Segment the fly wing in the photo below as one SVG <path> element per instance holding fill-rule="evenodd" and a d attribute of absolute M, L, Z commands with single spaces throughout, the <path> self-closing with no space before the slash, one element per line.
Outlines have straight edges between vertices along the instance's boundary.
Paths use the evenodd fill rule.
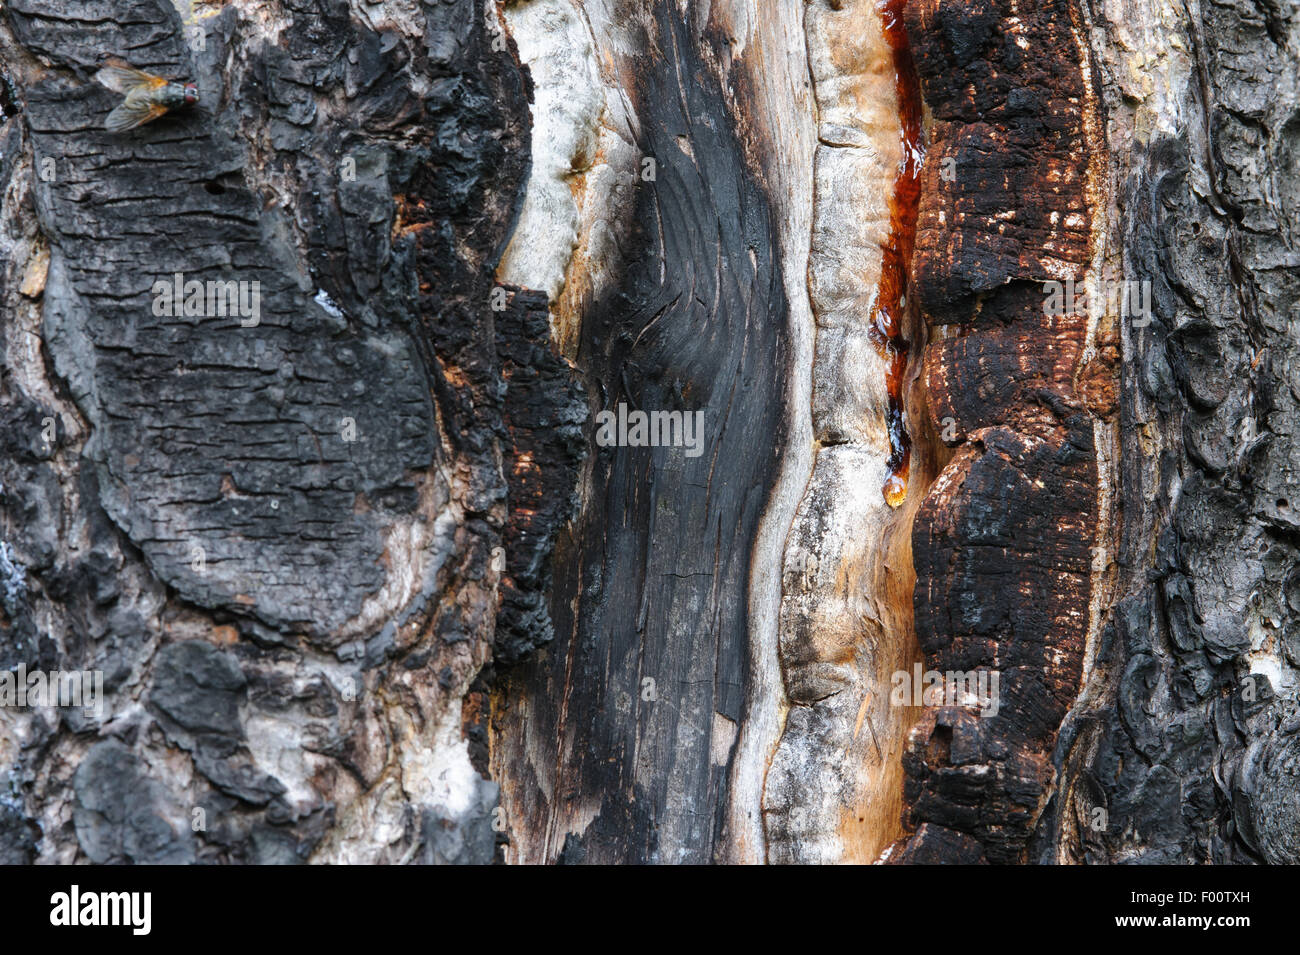
<path fill-rule="evenodd" d="M 95 75 L 95 80 L 106 88 L 125 95 L 136 89 L 155 89 L 166 85 L 167 81 L 160 77 L 132 67 L 120 58 L 110 57 L 104 61 L 104 65 Z"/>
<path fill-rule="evenodd" d="M 155 104 L 138 105 L 124 101 L 111 111 L 106 118 L 105 127 L 109 130 L 115 132 L 121 132 L 140 126 L 153 120 L 167 112 L 165 107 Z"/>

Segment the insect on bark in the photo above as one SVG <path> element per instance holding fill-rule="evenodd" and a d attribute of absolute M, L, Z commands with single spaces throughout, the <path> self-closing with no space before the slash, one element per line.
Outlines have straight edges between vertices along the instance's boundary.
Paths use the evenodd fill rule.
<path fill-rule="evenodd" d="M 198 101 L 197 85 L 190 83 L 174 82 L 133 67 L 119 58 L 112 57 L 105 60 L 104 66 L 95 74 L 95 80 L 104 87 L 124 95 L 124 100 L 107 115 L 104 126 L 110 131 L 119 132 L 138 127 L 180 107 L 191 105 Z"/>

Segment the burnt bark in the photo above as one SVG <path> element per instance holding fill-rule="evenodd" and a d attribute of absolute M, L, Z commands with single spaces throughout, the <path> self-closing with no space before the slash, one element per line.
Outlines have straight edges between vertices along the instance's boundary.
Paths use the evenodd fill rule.
<path fill-rule="evenodd" d="M 1185 8 L 1177 26 L 1188 52 L 1168 72 L 1182 78 L 1172 102 L 1126 101 L 1125 62 L 1108 47 L 1098 58 L 1108 116 L 1116 217 L 1112 225 L 1126 276 L 1151 285 L 1151 323 L 1125 323 L 1122 339 L 1116 586 L 1112 611 L 1099 637 L 1096 692 L 1069 717 L 1055 758 L 1062 783 L 1031 858 L 1085 862 L 1292 863 L 1296 856 L 1295 578 L 1297 537 L 1291 500 L 1296 455 L 1295 328 L 1300 266 L 1294 250 L 1300 202 L 1296 187 L 1298 22 L 1296 6 L 1245 3 Z M 1097 9 L 1093 21 L 1112 44 L 1122 27 Z M 1138 136 L 1145 113 L 1171 116 L 1165 128 Z"/>
<path fill-rule="evenodd" d="M 651 0 L 224 0 L 4 0 L 0 10 L 0 753 L 0 862 L 755 863 L 1288 863 L 1300 860 L 1300 582 L 1295 301 L 1300 294 L 1300 12 L 1294 3 L 1247 0 L 1166 8 L 1075 0 L 776 0 Z M 199 102 L 121 134 L 103 128 L 119 97 L 93 80 L 106 56 L 199 88 Z M 103 678 L 99 707 L 23 705 L 6 695 L 18 674 L 83 672 Z M 634 412 L 701 426 L 655 442 L 614 425 Z M 911 684 L 924 671 L 995 689 L 927 697 Z"/>
<path fill-rule="evenodd" d="M 5 639 L 6 668 L 103 671 L 105 694 L 101 709 L 6 709 L 4 759 L 15 856 L 49 861 L 491 861 L 496 786 L 474 773 L 460 735 L 461 698 L 491 653 L 509 494 L 502 460 L 535 445 L 526 437 L 569 409 L 527 389 L 529 374 L 559 378 L 547 337 L 518 305 L 496 320 L 493 271 L 516 215 L 529 160 L 528 82 L 500 29 L 472 2 L 415 5 L 366 22 L 342 2 L 287 3 L 267 20 L 236 4 L 202 18 L 162 0 L 48 5 L 20 0 L 6 5 L 2 48 L 15 111 L 5 117 Z M 102 128 L 115 97 L 89 79 L 109 53 L 164 77 L 196 79 L 202 101 L 122 136 Z M 258 292 L 257 311 L 159 310 L 155 281 L 232 280 Z M 543 576 L 518 549 L 514 604 L 527 605 Z M 508 651 L 545 628 L 522 618 L 501 631 Z M 546 449 L 546 467 L 570 452 Z"/>
<path fill-rule="evenodd" d="M 771 213 L 730 129 L 720 89 L 694 46 L 717 41 L 665 2 L 650 12 L 659 42 L 672 56 L 650 56 L 649 33 L 643 35 L 632 95 L 644 132 L 635 147 L 654 162 L 654 180 L 639 183 L 625 246 L 629 268 L 588 313 L 576 359 L 593 397 L 593 410 L 702 412 L 705 430 L 694 458 L 673 447 L 591 447 L 588 493 L 565 546 L 564 569 L 552 596 L 558 637 L 542 654 L 512 673 L 499 687 L 503 732 L 554 740 L 553 779 L 521 796 L 527 816 L 513 819 L 519 849 L 535 859 L 598 862 L 708 862 L 719 850 L 732 742 L 745 715 L 748 556 L 782 442 L 782 392 L 760 386 L 779 378 L 783 368 L 784 292 L 772 259 Z M 595 818 L 591 829 L 577 830 L 581 817 Z"/>

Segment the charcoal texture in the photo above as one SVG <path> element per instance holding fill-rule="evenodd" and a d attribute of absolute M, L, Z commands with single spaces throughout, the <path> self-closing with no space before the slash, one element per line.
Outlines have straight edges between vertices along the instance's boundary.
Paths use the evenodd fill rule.
<path fill-rule="evenodd" d="M 934 861 L 948 856 L 994 862 L 1021 862 L 1054 778 L 1051 756 L 1057 732 L 1081 685 L 1092 588 L 1092 551 L 1100 530 L 1095 415 L 1076 385 L 1087 332 L 1084 314 L 1048 315 L 1042 286 L 1066 269 L 1083 274 L 1091 219 L 1084 189 L 1090 154 L 1084 65 L 1073 39 L 1077 14 L 1068 0 L 1021 10 L 1000 2 L 969 4 L 940 1 L 910 4 L 905 13 L 924 97 L 934 116 L 918 217 L 912 281 L 931 330 L 953 326 L 928 346 L 924 370 L 933 431 L 958 448 L 921 506 L 913 528 L 916 632 L 929 669 L 941 673 L 997 673 L 1000 699 L 996 711 L 986 716 L 958 706 L 931 707 L 912 731 L 905 756 L 905 826 L 916 831 L 890 861 Z"/>
<path fill-rule="evenodd" d="M 627 269 L 585 318 L 577 361 L 593 413 L 618 408 L 703 412 L 703 453 L 688 458 L 683 447 L 599 447 L 589 427 L 587 491 L 574 529 L 558 545 L 551 608 L 556 637 L 545 650 L 511 672 L 499 688 L 498 733 L 507 738 L 503 785 L 515 788 L 521 808 L 509 824 L 534 858 L 575 862 L 708 862 L 720 851 L 730 753 L 716 759 L 714 733 L 743 720 L 747 670 L 749 554 L 783 441 L 786 308 L 768 196 L 747 166 L 717 78 L 702 56 L 719 39 L 693 11 L 656 1 L 627 68 L 638 79 L 633 98 L 640 119 L 639 151 L 656 162 L 654 179 L 639 179 L 624 248 Z M 535 766 L 529 740 L 545 739 L 556 754 L 554 766 Z M 673 50 L 672 59 L 655 54 L 651 34 Z M 543 784 L 533 773 L 555 774 Z"/>
<path fill-rule="evenodd" d="M 1300 207 L 1297 173 L 1300 91 L 1294 60 L 1300 17 L 1294 5 L 1236 2 L 1183 12 L 1175 30 L 1187 45 L 1190 76 L 1177 106 L 1176 130 L 1115 148 L 1114 173 L 1126 278 L 1150 284 L 1151 322 L 1128 325 L 1119 395 L 1121 429 L 1119 585 L 1114 612 L 1099 644 L 1096 700 L 1071 717 L 1055 757 L 1062 783 L 1038 841 L 1037 858 L 1130 863 L 1289 863 L 1296 859 L 1297 653 L 1297 521 L 1294 490 L 1300 453 L 1295 376 L 1300 265 L 1293 248 Z M 1132 121 L 1123 73 L 1117 66 L 1102 73 L 1107 108 L 1119 130 Z M 1096 11 L 1108 46 L 1120 29 Z"/>
<path fill-rule="evenodd" d="M 0 34 L 7 79 L 0 130 L 4 242 L 11 255 L 0 281 L 5 337 L 0 427 L 0 664 L 103 672 L 103 708 L 6 711 L 0 855 L 26 860 L 114 862 L 493 861 L 495 786 L 473 775 L 459 732 L 460 699 L 493 650 L 504 547 L 511 581 L 498 650 L 516 657 L 550 636 L 542 600 L 556 528 L 570 512 L 583 408 L 574 374 L 551 350 L 543 299 L 524 293 L 504 316 L 493 311 L 494 269 L 518 212 L 529 161 L 528 81 L 500 27 L 470 0 L 414 4 L 382 23 L 361 19 L 344 0 L 289 0 L 264 23 L 232 5 L 197 19 L 162 0 L 43 2 L 6 3 Z M 120 98 L 92 78 L 110 54 L 169 79 L 196 81 L 201 101 L 123 134 L 106 131 L 103 119 Z M 189 282 L 232 282 L 233 299 L 186 301 Z M 550 508 L 524 524 L 511 518 L 512 500 L 543 493 Z M 512 485 L 507 460 L 531 451 L 534 486 Z"/>

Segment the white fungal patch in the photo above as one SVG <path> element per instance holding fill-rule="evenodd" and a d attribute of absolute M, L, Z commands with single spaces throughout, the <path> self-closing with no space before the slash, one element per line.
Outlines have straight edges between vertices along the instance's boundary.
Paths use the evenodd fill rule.
<path fill-rule="evenodd" d="M 343 313 L 324 289 L 319 289 L 313 301 L 334 318 L 343 318 Z"/>

